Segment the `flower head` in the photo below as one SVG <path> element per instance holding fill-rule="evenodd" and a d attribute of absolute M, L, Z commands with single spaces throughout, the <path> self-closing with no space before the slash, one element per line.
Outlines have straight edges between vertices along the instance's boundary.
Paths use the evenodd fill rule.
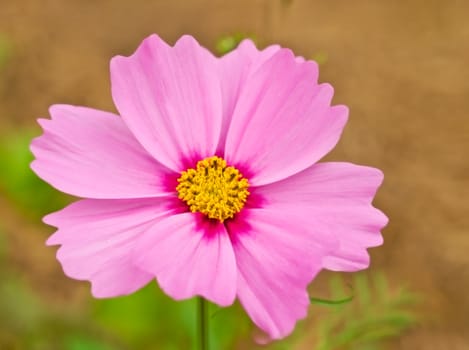
<path fill-rule="evenodd" d="M 31 148 L 35 156 L 32 168 L 40 177 L 61 191 L 84 198 L 43 219 L 59 229 L 47 240 L 50 245 L 61 245 L 56 255 L 66 274 L 72 278 L 91 281 L 93 296 L 110 297 L 132 293 L 154 279 L 167 294 L 178 300 L 200 295 L 222 306 L 230 305 L 237 297 L 253 321 L 274 339 L 289 335 L 298 319 L 305 317 L 309 303 L 306 287 L 322 269 L 354 272 L 370 265 L 366 248 L 382 244 L 380 232 L 387 218 L 370 204 L 382 179 L 382 173 L 377 169 L 345 163 L 316 163 L 337 144 L 349 112 L 345 106 L 331 106 L 333 90 L 329 84 L 318 84 L 317 64 L 294 56 L 290 50 L 273 46 L 259 52 L 249 39 L 242 42 L 236 50 L 218 59 L 189 36 L 183 36 L 172 48 L 154 34 L 143 42 L 131 57 L 114 57 L 111 62 L 112 95 L 120 116 L 88 108 L 57 104 L 50 108 L 51 119 L 39 119 L 45 133 L 33 141 Z"/>

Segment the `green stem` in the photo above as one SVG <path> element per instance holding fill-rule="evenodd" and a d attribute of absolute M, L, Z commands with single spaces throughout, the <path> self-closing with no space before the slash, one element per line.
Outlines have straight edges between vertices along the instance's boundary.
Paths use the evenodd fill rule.
<path fill-rule="evenodd" d="M 199 350 L 209 350 L 209 327 L 208 320 L 209 322 L 208 315 L 208 304 L 206 300 L 202 297 L 198 297 L 198 324 Z"/>

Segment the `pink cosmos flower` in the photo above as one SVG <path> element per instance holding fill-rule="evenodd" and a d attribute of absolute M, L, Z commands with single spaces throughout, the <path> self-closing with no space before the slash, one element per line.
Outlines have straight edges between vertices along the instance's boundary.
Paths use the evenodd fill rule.
<path fill-rule="evenodd" d="M 383 178 L 381 170 L 347 163 L 316 163 L 337 144 L 349 112 L 345 106 L 330 106 L 334 88 L 327 84 L 318 84 L 318 66 L 314 63 L 294 56 L 290 50 L 275 45 L 259 52 L 250 40 L 243 41 L 236 50 L 218 59 L 189 36 L 183 36 L 172 48 L 155 35 L 146 38 L 131 57 L 114 57 L 111 62 L 112 95 L 119 115 L 83 107 L 56 104 L 50 108 L 51 119 L 39 119 L 45 133 L 33 141 L 31 148 L 35 156 L 32 168 L 40 177 L 61 191 L 83 198 L 60 211 L 46 216 L 43 221 L 59 229 L 46 241 L 50 245 L 62 245 L 56 254 L 67 276 L 91 282 L 94 297 L 112 297 L 132 293 L 154 279 L 167 294 L 177 300 L 199 295 L 221 306 L 228 306 L 238 299 L 254 322 L 274 339 L 284 337 L 292 331 L 297 320 L 305 317 L 309 303 L 307 286 L 321 270 L 354 271 L 369 267 L 367 248 L 382 244 L 381 231 L 388 219 L 370 204 Z"/>

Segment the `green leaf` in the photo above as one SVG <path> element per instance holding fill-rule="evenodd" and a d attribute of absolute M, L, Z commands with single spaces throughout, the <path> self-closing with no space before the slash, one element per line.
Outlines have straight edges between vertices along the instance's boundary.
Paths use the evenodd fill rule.
<path fill-rule="evenodd" d="M 352 296 L 345 298 L 332 300 L 319 298 L 311 297 L 310 298 L 311 303 L 323 305 L 340 305 L 348 303 L 352 301 L 354 297 L 353 294 Z"/>

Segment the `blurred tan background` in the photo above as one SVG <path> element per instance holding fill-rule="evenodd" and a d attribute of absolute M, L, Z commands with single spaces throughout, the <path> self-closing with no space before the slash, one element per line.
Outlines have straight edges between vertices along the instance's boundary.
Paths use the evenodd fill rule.
<path fill-rule="evenodd" d="M 405 285 L 423 297 L 418 309 L 424 321 L 384 344 L 390 349 L 428 350 L 469 349 L 469 122 L 469 1 L 410 0 L 406 1 L 346 0 L 321 1 L 303 0 L 172 1 L 0 0 L 0 33 L 8 42 L 11 52 L 0 74 L 0 136 L 22 128 L 39 132 L 34 119 L 47 115 L 48 105 L 61 102 L 114 111 L 110 94 L 108 62 L 116 54 L 130 54 L 149 33 L 157 33 L 172 44 L 181 34 L 191 34 L 209 49 L 215 50 L 219 38 L 237 33 L 254 36 L 261 47 L 274 43 L 292 48 L 296 54 L 320 61 L 320 80 L 332 83 L 336 90 L 335 103 L 346 104 L 351 109 L 350 119 L 339 145 L 327 158 L 369 165 L 383 169 L 386 179 L 374 203 L 390 217 L 390 223 L 384 231 L 385 245 L 372 251 L 372 269 L 384 272 L 392 285 Z M 0 219 L 9 249 L 6 262 L 23 281 L 52 303 L 77 304 L 90 297 L 87 284 L 65 279 L 54 257 L 55 250 L 44 246 L 44 239 L 52 230 L 36 220 L 26 219 L 9 202 L 9 196 L 0 198 Z M 311 349 L 313 340 L 306 337 L 298 342 L 298 348 Z M 324 273 L 317 282 L 318 290 L 324 289 L 321 283 L 329 277 Z"/>

